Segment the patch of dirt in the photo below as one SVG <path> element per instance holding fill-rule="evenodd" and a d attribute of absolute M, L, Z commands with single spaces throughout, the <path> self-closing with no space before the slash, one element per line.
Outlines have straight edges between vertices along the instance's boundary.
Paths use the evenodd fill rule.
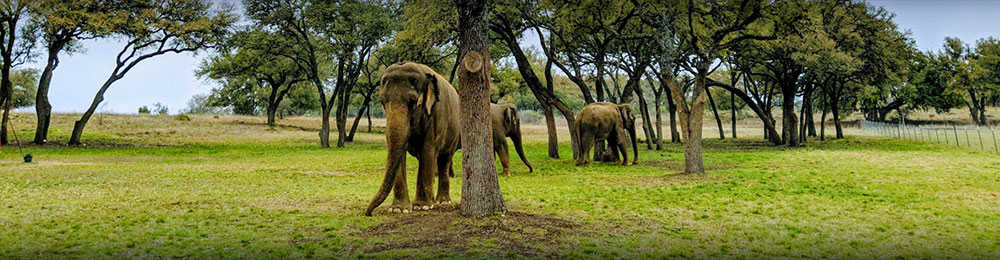
<path fill-rule="evenodd" d="M 367 248 L 365 252 L 370 253 L 396 249 L 417 249 L 426 248 L 437 251 L 461 253 L 471 249 L 483 250 L 496 257 L 509 257 L 509 252 L 516 252 L 518 257 L 563 258 L 560 248 L 570 247 L 565 240 L 578 230 L 579 225 L 554 216 L 538 215 L 513 211 L 509 211 L 505 215 L 485 218 L 466 218 L 461 216 L 458 205 L 437 207 L 431 211 L 405 215 L 358 232 L 358 236 L 386 241 Z M 381 211 L 376 214 L 390 214 L 385 211 Z"/>

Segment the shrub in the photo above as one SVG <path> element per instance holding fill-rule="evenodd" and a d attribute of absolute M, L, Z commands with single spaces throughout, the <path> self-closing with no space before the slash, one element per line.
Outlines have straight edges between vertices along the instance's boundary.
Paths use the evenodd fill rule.
<path fill-rule="evenodd" d="M 179 114 L 175 116 L 174 115 L 174 119 L 178 120 L 179 121 L 191 121 L 191 118 L 186 114 Z"/>

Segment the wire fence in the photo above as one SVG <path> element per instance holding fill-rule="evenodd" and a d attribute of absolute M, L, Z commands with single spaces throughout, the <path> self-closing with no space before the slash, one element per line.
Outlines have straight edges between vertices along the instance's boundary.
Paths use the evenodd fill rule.
<path fill-rule="evenodd" d="M 992 126 L 946 125 L 917 125 L 904 123 L 900 124 L 895 123 L 875 122 L 864 120 L 861 127 L 864 132 L 906 140 L 938 143 L 947 145 L 991 152 L 1000 153 L 1000 146 L 998 146 L 997 133 L 1000 129 L 996 129 Z"/>

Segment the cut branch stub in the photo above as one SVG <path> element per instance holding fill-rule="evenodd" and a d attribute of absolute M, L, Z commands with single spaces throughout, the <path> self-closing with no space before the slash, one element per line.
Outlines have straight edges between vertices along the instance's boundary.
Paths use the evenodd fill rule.
<path fill-rule="evenodd" d="M 483 61 L 482 57 L 479 53 L 474 51 L 471 51 L 465 54 L 462 60 L 463 69 L 470 73 L 475 73 L 481 70 L 483 66 Z"/>

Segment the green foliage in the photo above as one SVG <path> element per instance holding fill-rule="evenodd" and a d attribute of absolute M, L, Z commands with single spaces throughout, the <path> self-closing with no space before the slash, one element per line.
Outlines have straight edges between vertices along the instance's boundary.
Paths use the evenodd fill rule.
<path fill-rule="evenodd" d="M 148 106 L 144 105 L 138 108 L 138 113 L 141 114 L 150 114 L 151 111 Z"/>
<path fill-rule="evenodd" d="M 39 74 L 37 70 L 31 69 L 22 69 L 18 70 L 12 71 L 11 76 L 11 81 L 13 88 L 13 96 L 10 105 L 11 108 L 20 108 L 32 106 L 35 104 L 35 97 L 37 90 L 37 85 Z"/>

